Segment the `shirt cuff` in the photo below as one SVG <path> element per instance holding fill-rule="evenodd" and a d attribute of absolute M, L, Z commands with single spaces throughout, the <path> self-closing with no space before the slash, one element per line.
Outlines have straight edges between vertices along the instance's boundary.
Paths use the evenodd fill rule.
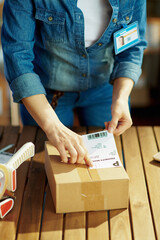
<path fill-rule="evenodd" d="M 34 73 L 26 73 L 28 74 L 24 74 L 18 77 L 11 82 L 10 87 L 12 91 L 13 95 L 13 98 L 14 102 L 18 102 L 17 103 L 21 101 L 21 99 L 34 95 L 41 94 L 45 94 L 46 96 L 46 92 L 45 89 L 42 84 L 38 75 Z"/>
<path fill-rule="evenodd" d="M 140 66 L 130 62 L 121 62 L 117 64 L 116 65 L 113 70 L 110 80 L 110 83 L 113 84 L 113 83 L 116 78 L 124 77 L 129 78 L 133 80 L 135 84 L 137 83 L 142 71 Z"/>

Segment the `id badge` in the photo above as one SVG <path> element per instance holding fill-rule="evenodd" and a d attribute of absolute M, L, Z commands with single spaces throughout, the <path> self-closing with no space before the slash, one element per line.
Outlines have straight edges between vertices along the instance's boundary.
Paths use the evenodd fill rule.
<path fill-rule="evenodd" d="M 116 55 L 135 45 L 140 41 L 139 34 L 138 22 L 135 22 L 118 31 L 114 33 L 114 43 L 115 53 Z"/>

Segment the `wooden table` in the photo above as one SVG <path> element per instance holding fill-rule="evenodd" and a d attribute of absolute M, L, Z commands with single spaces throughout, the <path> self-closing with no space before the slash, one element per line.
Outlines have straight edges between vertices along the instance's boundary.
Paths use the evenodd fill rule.
<path fill-rule="evenodd" d="M 46 138 L 44 134 L 39 128 L 26 126 L 20 131 L 19 127 L 14 127 L 9 126 L 5 127 L 0 127 L 0 148 L 1 148 L 11 143 L 15 144 L 17 151 L 26 141 L 31 141 L 35 143 L 36 147 L 36 155 L 30 160 L 22 164 L 18 170 L 18 187 L 15 193 L 16 197 L 14 208 L 3 220 L 0 220 L 0 240 L 79 240 L 147 240 L 151 240 L 160 239 L 160 163 L 153 161 L 152 157 L 160 148 L 160 127 L 132 127 L 120 137 L 116 137 L 116 143 L 121 160 L 124 159 L 126 169 L 130 178 L 130 203 L 128 209 L 96 212 L 64 214 L 55 214 L 53 204 L 44 169 L 44 142 Z M 83 128 L 74 130 L 82 134 L 95 131 L 100 129 L 94 128 L 87 129 Z M 14 152 L 14 147 L 9 151 Z"/>

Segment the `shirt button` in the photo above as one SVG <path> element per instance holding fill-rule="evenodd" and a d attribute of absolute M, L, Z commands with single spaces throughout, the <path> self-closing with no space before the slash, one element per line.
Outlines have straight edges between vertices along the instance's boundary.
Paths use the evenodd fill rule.
<path fill-rule="evenodd" d="M 81 55 L 83 56 L 81 57 L 86 58 L 86 55 L 84 54 Z"/>
<path fill-rule="evenodd" d="M 52 15 L 51 17 L 50 15 L 48 18 L 48 21 L 52 21 L 53 19 Z"/>
<path fill-rule="evenodd" d="M 111 21 L 114 23 L 118 22 L 117 21 L 117 19 L 115 18 Z"/>
<path fill-rule="evenodd" d="M 129 16 L 126 16 L 126 21 L 130 20 L 129 19 Z"/>
<path fill-rule="evenodd" d="M 82 77 L 86 78 L 84 77 L 88 76 L 84 73 L 82 75 Z"/>
<path fill-rule="evenodd" d="M 98 43 L 98 46 L 102 46 L 103 44 L 102 43 Z"/>

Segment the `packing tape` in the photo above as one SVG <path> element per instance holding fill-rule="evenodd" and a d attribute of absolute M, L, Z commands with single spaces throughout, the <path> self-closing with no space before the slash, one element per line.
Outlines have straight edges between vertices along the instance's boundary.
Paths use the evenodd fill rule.
<path fill-rule="evenodd" d="M 7 187 L 8 177 L 8 173 L 6 167 L 4 165 L 0 165 L 0 200 L 4 194 L 5 191 Z"/>
<path fill-rule="evenodd" d="M 97 170 L 98 169 L 88 169 L 89 173 L 91 177 L 94 181 L 101 181 L 100 175 L 99 174 Z"/>
<path fill-rule="evenodd" d="M 84 206 L 84 211 L 97 210 L 103 210 L 105 205 L 104 204 L 104 196 L 102 193 L 102 186 L 101 179 L 96 169 L 88 169 L 88 167 L 84 166 L 82 167 L 78 167 L 77 170 L 79 176 L 81 181 L 81 198 L 83 202 Z"/>

